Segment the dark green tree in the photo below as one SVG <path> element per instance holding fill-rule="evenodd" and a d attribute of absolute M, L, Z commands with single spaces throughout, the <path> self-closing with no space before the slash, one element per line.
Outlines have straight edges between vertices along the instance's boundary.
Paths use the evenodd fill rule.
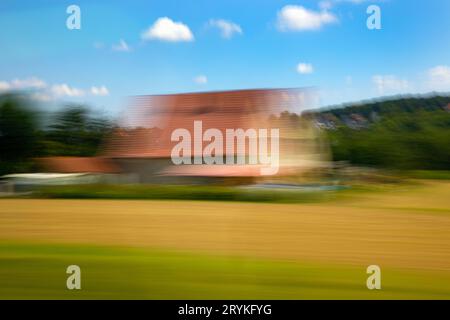
<path fill-rule="evenodd" d="M 17 94 L 5 94 L 0 97 L 0 174 L 4 174 L 12 172 L 19 172 L 28 171 L 32 165 L 30 159 L 36 152 L 38 137 L 38 120 L 37 113 L 31 107 L 30 101 L 24 96 Z"/>
<path fill-rule="evenodd" d="M 105 137 L 110 131 L 112 127 L 111 122 L 102 118 L 92 116 L 90 112 L 85 106 L 75 105 L 71 105 L 54 115 L 52 122 L 48 129 L 45 133 L 44 146 L 47 155 L 52 156 L 92 156 L 96 154 L 100 145 Z"/>

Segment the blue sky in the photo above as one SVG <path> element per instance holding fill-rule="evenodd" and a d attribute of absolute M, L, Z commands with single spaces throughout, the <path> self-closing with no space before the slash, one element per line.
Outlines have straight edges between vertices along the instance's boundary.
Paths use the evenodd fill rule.
<path fill-rule="evenodd" d="M 64 101 L 86 102 L 95 107 L 115 114 L 124 108 L 124 98 L 134 95 L 254 88 L 316 87 L 320 90 L 321 106 L 401 93 L 423 93 L 433 91 L 450 91 L 450 1 L 446 0 L 328 0 L 323 1 L 239 0 L 142 1 L 84 0 L 61 1 L 57 0 L 0 0 L 0 90 L 30 89 L 44 105 Z M 67 7 L 73 4 L 81 8 L 81 30 L 70 30 L 66 27 Z M 381 30 L 369 30 L 366 25 L 368 6 L 374 4 L 381 8 Z"/>

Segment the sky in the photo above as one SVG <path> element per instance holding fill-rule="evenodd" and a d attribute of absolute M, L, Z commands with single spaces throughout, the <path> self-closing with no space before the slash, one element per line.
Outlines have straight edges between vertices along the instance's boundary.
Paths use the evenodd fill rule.
<path fill-rule="evenodd" d="M 0 91 L 28 90 L 37 101 L 49 106 L 67 102 L 86 103 L 105 112 L 116 114 L 125 108 L 127 97 L 137 95 L 261 88 L 281 88 L 316 87 L 320 95 L 319 106 L 325 106 L 391 95 L 450 91 L 450 0 L 300 0 L 194 0 L 178 1 L 130 0 L 126 1 L 106 0 L 0 0 Z M 381 15 L 381 29 L 369 29 L 366 22 L 372 13 L 366 13 L 371 4 L 379 7 Z M 73 11 L 66 12 L 70 5 L 76 5 L 80 10 L 80 20 L 73 20 Z M 69 29 L 67 19 L 72 27 L 76 21 L 80 21 L 80 29 Z"/>

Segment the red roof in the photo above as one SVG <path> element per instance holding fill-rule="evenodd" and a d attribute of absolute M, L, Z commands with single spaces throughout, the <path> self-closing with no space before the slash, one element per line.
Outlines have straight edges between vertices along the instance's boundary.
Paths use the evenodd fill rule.
<path fill-rule="evenodd" d="M 142 96 L 134 98 L 133 105 L 130 111 L 126 116 L 122 128 L 116 130 L 104 149 L 102 155 L 111 158 L 141 158 L 170 157 L 171 151 L 176 142 L 171 141 L 171 134 L 175 129 L 184 128 L 190 130 L 192 140 L 194 139 L 193 130 L 193 121 L 202 121 L 203 132 L 210 128 L 219 129 L 224 134 L 226 129 L 270 128 L 269 115 L 292 109 L 293 104 L 304 106 L 304 101 L 301 100 L 305 91 L 298 89 L 262 89 L 260 90 L 247 90 L 216 92 L 176 94 L 170 95 Z"/>

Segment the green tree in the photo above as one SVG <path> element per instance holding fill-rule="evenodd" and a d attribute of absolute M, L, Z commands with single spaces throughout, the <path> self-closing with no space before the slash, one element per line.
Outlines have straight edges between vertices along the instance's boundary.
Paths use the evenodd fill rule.
<path fill-rule="evenodd" d="M 450 113 L 442 110 L 427 111 L 422 109 L 411 112 L 399 112 L 386 116 L 366 129 L 356 130 L 343 126 L 339 127 L 337 131 L 329 131 L 334 160 L 347 160 L 354 164 L 401 169 L 450 170 Z"/>
<path fill-rule="evenodd" d="M 38 138 L 38 120 L 37 113 L 31 109 L 30 103 L 25 97 L 18 94 L 5 94 L 0 97 L 0 174 L 4 174 L 14 172 L 28 171 L 31 166 L 30 158 L 35 154 Z"/>
<path fill-rule="evenodd" d="M 59 112 L 54 115 L 52 122 L 49 128 L 45 133 L 44 146 L 47 155 L 54 156 L 92 156 L 96 154 L 100 145 L 105 137 L 110 131 L 112 127 L 111 122 L 103 118 L 93 117 L 87 107 L 78 105 L 72 105 Z"/>

